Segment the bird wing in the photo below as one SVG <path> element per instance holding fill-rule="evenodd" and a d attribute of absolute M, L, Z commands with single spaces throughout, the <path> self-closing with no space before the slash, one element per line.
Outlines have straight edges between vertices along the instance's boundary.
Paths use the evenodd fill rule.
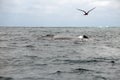
<path fill-rule="evenodd" d="M 87 12 L 81 9 L 76 9 L 85 13 Z"/>
<path fill-rule="evenodd" d="M 87 13 L 88 13 L 96 8 L 95 6 L 94 8 L 90 9 Z"/>

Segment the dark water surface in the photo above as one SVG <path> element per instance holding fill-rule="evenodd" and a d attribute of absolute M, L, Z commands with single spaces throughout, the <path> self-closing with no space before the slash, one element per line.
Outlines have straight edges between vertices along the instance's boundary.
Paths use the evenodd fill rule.
<path fill-rule="evenodd" d="M 120 80 L 120 28 L 14 28 L 0 27 L 0 80 Z M 77 39 L 67 40 L 63 40 L 59 39 L 55 40 L 56 39 L 50 38 L 54 35 L 67 35 L 76 37 L 77 36 L 82 35 L 86 35 L 90 38 L 87 40 L 81 40 Z"/>

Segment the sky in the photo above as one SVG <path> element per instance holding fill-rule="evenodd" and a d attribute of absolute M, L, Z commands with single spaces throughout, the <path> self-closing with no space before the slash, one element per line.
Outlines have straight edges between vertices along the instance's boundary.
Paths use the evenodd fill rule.
<path fill-rule="evenodd" d="M 91 26 L 89 27 L 96 26 L 120 26 L 120 0 L 0 0 L 0 26 L 16 26 L 41 27 L 47 26 L 48 27 L 67 27 L 65 26 L 72 27 L 82 27 Z M 94 7 L 96 7 L 93 11 L 92 10 L 88 16 L 84 16 L 83 13 L 83 12 L 76 10 L 79 8 L 87 11 Z"/>

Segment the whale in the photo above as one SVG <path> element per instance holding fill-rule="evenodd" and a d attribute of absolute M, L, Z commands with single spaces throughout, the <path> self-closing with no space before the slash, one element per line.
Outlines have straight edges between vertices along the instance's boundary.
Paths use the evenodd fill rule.
<path fill-rule="evenodd" d="M 65 40 L 78 39 L 89 39 L 88 36 L 84 35 L 74 36 L 64 36 L 60 35 L 57 35 L 53 36 L 53 39 L 58 40 Z"/>

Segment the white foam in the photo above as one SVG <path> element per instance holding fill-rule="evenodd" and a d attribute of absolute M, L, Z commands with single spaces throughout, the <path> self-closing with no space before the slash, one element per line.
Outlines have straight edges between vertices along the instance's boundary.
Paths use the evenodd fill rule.
<path fill-rule="evenodd" d="M 83 39 L 83 36 L 78 36 L 77 38 Z"/>

